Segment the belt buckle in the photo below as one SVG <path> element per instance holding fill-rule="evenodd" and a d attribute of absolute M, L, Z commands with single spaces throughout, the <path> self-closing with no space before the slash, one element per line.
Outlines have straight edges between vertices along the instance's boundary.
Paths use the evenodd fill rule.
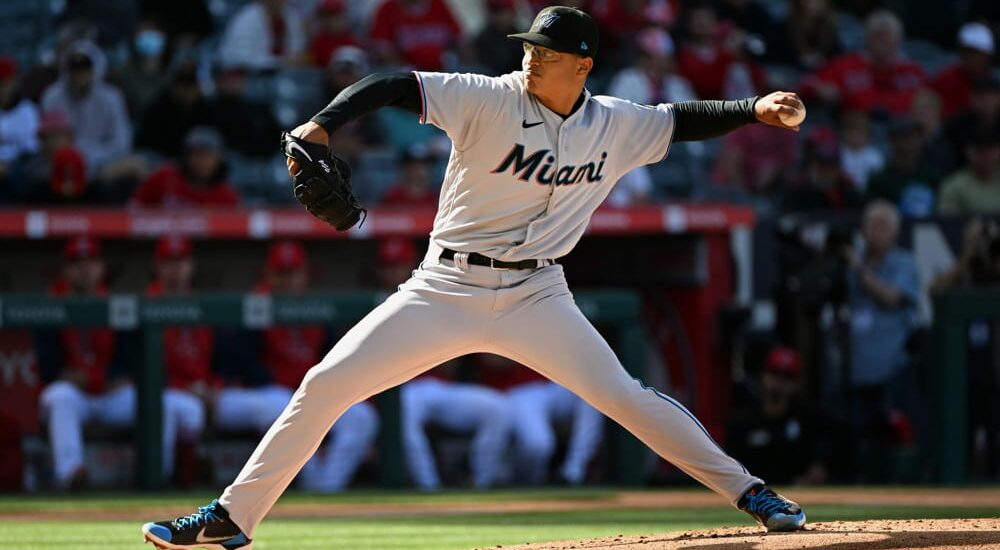
<path fill-rule="evenodd" d="M 511 268 L 503 267 L 497 267 L 495 264 L 496 260 L 494 258 L 490 258 L 490 265 L 491 269 L 499 271 L 507 271 L 511 270 Z"/>

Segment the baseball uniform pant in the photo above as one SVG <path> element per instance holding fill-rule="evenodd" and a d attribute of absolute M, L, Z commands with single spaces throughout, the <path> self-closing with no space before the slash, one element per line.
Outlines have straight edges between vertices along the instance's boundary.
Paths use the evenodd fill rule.
<path fill-rule="evenodd" d="M 373 406 L 366 402 L 360 402 L 349 408 L 341 417 L 327 438 L 327 445 L 316 453 L 303 467 L 299 480 L 300 486 L 309 490 L 323 492 L 336 492 L 346 488 L 370 449 L 378 432 L 379 420 L 377 412 Z M 215 421 L 217 427 L 223 430 L 257 430 L 263 432 L 275 421 L 288 404 L 293 393 L 291 389 L 276 384 L 258 388 L 226 388 L 221 391 L 216 402 Z"/>
<path fill-rule="evenodd" d="M 47 423 L 52 451 L 55 480 L 58 486 L 64 486 L 75 472 L 83 466 L 84 458 L 82 429 L 86 423 L 91 422 L 115 428 L 126 428 L 134 425 L 136 412 L 136 393 L 133 385 L 123 385 L 99 395 L 89 394 L 68 381 L 56 381 L 46 387 L 41 395 L 42 414 Z M 195 438 L 204 428 L 204 406 L 198 398 L 191 394 L 178 390 L 168 389 L 163 392 L 163 470 L 166 477 L 172 476 L 175 445 L 179 432 Z"/>
<path fill-rule="evenodd" d="M 422 378 L 405 383 L 401 389 L 401 402 L 404 444 L 407 464 L 414 482 L 423 490 L 438 490 L 441 484 L 432 449 L 425 430 L 430 423 L 455 431 L 473 434 L 470 456 L 470 466 L 476 488 L 490 487 L 496 480 L 508 439 L 510 410 L 503 394 L 485 386 L 448 382 L 433 378 Z"/>
<path fill-rule="evenodd" d="M 402 383 L 449 359 L 475 352 L 494 353 L 517 361 L 571 390 L 607 416 L 621 424 L 661 456 L 733 503 L 751 486 L 761 482 L 721 449 L 697 420 L 680 403 L 630 377 L 604 339 L 576 306 L 559 264 L 533 270 L 496 270 L 463 262 L 439 261 L 440 249 L 432 244 L 424 261 L 407 282 L 344 335 L 328 354 L 310 371 L 235 480 L 219 498 L 236 524 L 249 536 L 319 445 L 335 420 L 353 404 Z"/>
<path fill-rule="evenodd" d="M 530 484 L 540 484 L 546 480 L 549 464 L 556 447 L 556 437 L 554 423 L 570 423 L 571 429 L 566 455 L 559 472 L 565 480 L 573 484 L 581 484 L 586 474 L 586 469 L 602 438 L 604 419 L 602 414 L 567 389 L 551 382 L 539 381 L 520 385 L 508 391 L 509 406 L 513 415 L 513 429 L 518 468 L 523 470 L 518 478 Z"/>

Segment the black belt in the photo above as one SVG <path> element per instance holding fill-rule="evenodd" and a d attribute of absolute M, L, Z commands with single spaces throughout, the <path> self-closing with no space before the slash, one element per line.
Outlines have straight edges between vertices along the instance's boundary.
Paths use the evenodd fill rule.
<path fill-rule="evenodd" d="M 543 260 L 541 261 L 532 259 L 514 262 L 500 261 L 483 255 L 478 253 L 473 252 L 468 254 L 468 263 L 476 265 L 487 266 L 496 269 L 513 269 L 517 270 L 536 269 L 545 265 L 555 264 L 555 260 Z M 454 257 L 457 252 L 450 249 L 443 249 L 440 258 L 442 259 L 454 261 Z M 540 263 L 542 262 L 548 262 L 548 264 Z"/>

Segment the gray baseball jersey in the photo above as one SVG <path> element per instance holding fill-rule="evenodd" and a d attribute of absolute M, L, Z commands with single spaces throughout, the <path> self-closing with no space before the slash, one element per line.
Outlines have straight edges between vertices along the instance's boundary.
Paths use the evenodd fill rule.
<path fill-rule="evenodd" d="M 445 131 L 453 143 L 431 237 L 439 246 L 463 252 L 476 252 L 504 261 L 557 258 L 568 254 L 583 234 L 591 216 L 621 176 L 637 167 L 664 159 L 675 127 L 672 105 L 646 106 L 607 96 L 592 96 L 586 90 L 583 104 L 565 119 L 541 104 L 526 88 L 522 71 L 496 77 L 473 74 L 414 72 L 420 84 L 423 106 L 421 122 L 433 124 Z"/>

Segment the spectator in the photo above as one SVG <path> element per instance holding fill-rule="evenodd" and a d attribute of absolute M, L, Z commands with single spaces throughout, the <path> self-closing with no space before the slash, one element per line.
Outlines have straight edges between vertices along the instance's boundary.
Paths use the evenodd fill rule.
<path fill-rule="evenodd" d="M 338 129 L 330 138 L 337 146 L 337 154 L 353 165 L 365 149 L 381 144 L 384 139 L 382 126 L 375 115 L 367 115 L 358 119 L 353 120 Z M 352 46 L 344 46 L 336 50 L 331 57 L 326 74 L 327 97 L 334 98 L 345 88 L 361 79 L 369 70 L 368 58 L 363 49 Z M 317 106 L 317 111 L 324 106 Z"/>
<path fill-rule="evenodd" d="M 757 194 L 767 194 L 777 190 L 781 182 L 789 179 L 796 160 L 798 139 L 794 132 L 767 132 L 763 126 L 751 125 L 734 131 L 723 139 L 712 176 L 714 182 L 721 185 L 732 186 Z"/>
<path fill-rule="evenodd" d="M 690 6 L 686 16 L 686 30 L 687 40 L 682 44 L 678 58 L 678 72 L 693 84 L 698 99 L 721 99 L 723 95 L 723 88 L 728 68 L 733 58 L 724 46 L 721 39 L 722 35 L 715 10 L 711 4 L 701 3 Z"/>
<path fill-rule="evenodd" d="M 204 98 L 199 84 L 196 65 L 191 61 L 183 61 L 176 68 L 167 87 L 148 108 L 142 116 L 136 141 L 136 147 L 148 150 L 172 159 L 177 158 L 182 151 L 185 137 L 195 126 L 211 125 L 213 115 L 208 101 Z"/>
<path fill-rule="evenodd" d="M 644 28 L 655 27 L 670 29 L 675 25 L 681 12 L 680 2 L 672 0 L 585 0 L 566 4 L 592 14 L 599 24 L 601 37 L 601 44 L 596 62 L 598 66 L 619 64 L 620 60 L 611 58 L 611 52 L 621 51 L 628 48 L 637 34 Z M 533 7 L 536 12 L 551 2 L 535 2 Z"/>
<path fill-rule="evenodd" d="M 747 407 L 733 415 L 728 428 L 726 448 L 745 466 L 777 483 L 804 485 L 824 484 L 828 479 L 833 448 L 828 423 L 811 407 L 803 392 L 802 364 L 799 354 L 793 349 L 775 346 L 768 353 L 755 390 Z"/>
<path fill-rule="evenodd" d="M 926 217 L 934 212 L 935 192 L 938 182 L 932 170 L 926 163 L 922 156 L 923 148 L 923 130 L 917 122 L 910 118 L 900 118 L 892 121 L 889 129 L 890 145 L 889 162 L 883 170 L 871 177 L 865 195 L 867 200 L 882 199 L 898 206 L 904 215 L 916 217 Z"/>
<path fill-rule="evenodd" d="M 998 341 L 998 327 L 996 322 L 981 318 L 969 320 L 967 334 L 967 349 L 968 427 L 972 475 L 997 476 L 1000 462 L 1000 405 L 995 397 L 1000 387 L 1000 359 L 995 352 Z M 944 293 L 956 288 L 996 287 L 1000 282 L 1000 226 L 996 221 L 974 218 L 966 223 L 960 256 L 954 267 L 936 277 L 929 288 L 932 294 Z"/>
<path fill-rule="evenodd" d="M 739 29 L 733 29 L 726 35 L 725 45 L 730 55 L 730 61 L 725 68 L 720 98 L 733 100 L 745 97 L 751 97 L 767 87 L 765 70 L 758 62 L 766 52 L 766 45 L 758 36 L 749 34 Z"/>
<path fill-rule="evenodd" d="M 856 109 L 872 114 L 887 114 L 898 115 L 908 112 L 914 93 L 924 85 L 926 79 L 923 69 L 917 64 L 905 59 L 901 52 L 903 28 L 898 18 L 890 12 L 882 10 L 871 13 L 866 21 L 865 48 L 863 52 L 845 54 L 833 59 L 804 81 L 802 89 L 803 95 L 816 98 L 844 109 Z"/>
<path fill-rule="evenodd" d="M 801 172 L 783 193 L 780 199 L 780 209 L 784 212 L 799 212 L 854 209 L 862 204 L 861 197 L 854 188 L 853 184 L 840 168 L 840 154 L 836 136 L 831 129 L 819 127 L 813 130 L 807 138 L 803 154 L 804 160 Z"/>
<path fill-rule="evenodd" d="M 55 34 L 55 43 L 50 50 L 44 52 L 40 55 L 38 64 L 27 69 L 21 80 L 21 88 L 26 98 L 41 106 L 42 97 L 45 91 L 58 80 L 62 72 L 61 68 L 67 54 L 72 46 L 80 41 L 84 41 L 94 43 L 97 38 L 97 29 L 91 22 L 76 20 L 66 22 L 59 26 Z"/>
<path fill-rule="evenodd" d="M 990 76 L 977 80 L 973 85 L 969 107 L 945 123 L 944 134 L 953 147 L 952 157 L 960 164 L 964 164 L 967 160 L 964 155 L 969 135 L 985 132 L 1000 133 L 1000 79 L 994 76 Z"/>
<path fill-rule="evenodd" d="M 585 480 L 588 466 L 603 438 L 604 416 L 580 398 L 563 387 L 546 379 L 528 368 L 497 355 L 480 353 L 478 370 L 484 374 L 484 383 L 493 388 L 505 392 L 509 409 L 513 411 L 512 428 L 516 460 L 515 477 L 520 484 L 539 485 L 548 481 L 550 463 L 556 452 L 556 425 L 567 427 L 570 434 L 566 454 L 556 474 L 558 482 L 573 486 L 581 485 Z"/>
<path fill-rule="evenodd" d="M 316 7 L 315 31 L 311 38 L 309 46 L 310 60 L 316 67 L 327 67 L 334 51 L 345 46 L 360 46 L 352 28 L 348 16 L 344 0 L 322 0 Z"/>
<path fill-rule="evenodd" d="M 744 33 L 759 37 L 765 49 L 769 51 L 774 48 L 779 48 L 784 45 L 780 37 L 780 29 L 768 9 L 760 0 L 721 0 L 718 4 L 718 17 L 722 24 L 734 30 L 738 29 Z"/>
<path fill-rule="evenodd" d="M 151 175 L 135 192 L 130 201 L 131 206 L 156 206 L 168 208 L 206 206 L 237 206 L 240 201 L 238 193 L 226 180 L 226 169 L 223 154 L 223 141 L 218 132 L 210 128 L 196 127 L 189 132 L 185 140 L 185 155 L 179 165 L 167 164 Z"/>
<path fill-rule="evenodd" d="M 243 66 L 253 70 L 277 69 L 281 66 L 296 63 L 305 49 L 305 29 L 301 21 L 294 12 L 285 5 L 285 0 L 254 0 L 239 10 L 229 22 L 221 38 L 218 51 L 218 61 L 225 66 Z"/>
<path fill-rule="evenodd" d="M 945 292 L 960 287 L 991 286 L 1000 283 L 1000 225 L 995 221 L 976 217 L 969 220 L 964 227 L 962 246 L 958 260 L 952 268 L 936 276 L 930 286 L 930 293 L 935 294 Z"/>
<path fill-rule="evenodd" d="M 119 90 L 104 82 L 105 56 L 93 43 L 81 41 L 71 45 L 62 63 L 59 80 L 46 89 L 43 95 L 41 105 L 44 112 L 59 110 L 68 116 L 73 127 L 76 147 L 83 153 L 89 172 L 94 174 L 125 158 L 131 149 L 132 131 L 124 98 Z"/>
<path fill-rule="evenodd" d="M 74 202 L 97 202 L 101 200 L 97 187 L 87 185 L 86 166 L 82 155 L 73 145 L 73 132 L 68 118 L 58 110 L 42 115 L 38 129 L 38 136 L 41 146 L 38 152 L 20 157 L 12 166 L 8 190 L 10 198 L 17 202 L 32 204 Z"/>
<path fill-rule="evenodd" d="M 850 312 L 850 377 L 848 381 L 851 392 L 852 424 L 855 435 L 860 437 L 859 448 L 880 447 L 892 436 L 889 419 L 890 408 L 911 390 L 905 381 L 908 376 L 909 356 L 906 345 L 915 324 L 920 291 L 916 262 L 911 253 L 897 247 L 900 218 L 895 206 L 883 200 L 875 200 L 865 207 L 862 223 L 863 248 L 859 251 L 849 246 L 844 248 L 843 255 L 848 266 L 847 289 Z"/>
<path fill-rule="evenodd" d="M 485 73 L 496 76 L 520 69 L 523 55 L 523 49 L 521 45 L 514 41 L 507 39 L 507 35 L 520 32 L 516 22 L 515 0 L 486 0 L 486 6 L 487 18 L 484 26 L 473 39 L 471 49 L 474 57 L 473 62 L 485 67 Z"/>
<path fill-rule="evenodd" d="M 642 30 L 635 38 L 636 52 L 635 64 L 619 71 L 613 78 L 609 86 L 609 95 L 632 101 L 641 104 L 652 105 L 694 100 L 698 99 L 689 80 L 675 72 L 676 67 L 674 43 L 669 34 L 662 30 L 653 27 Z"/>
<path fill-rule="evenodd" d="M 7 56 L 0 56 L 0 181 L 4 180 L 10 164 L 22 155 L 34 153 L 39 149 L 38 139 L 39 113 L 36 105 L 21 94 L 19 88 L 17 64 L 13 59 Z"/>
<path fill-rule="evenodd" d="M 920 128 L 923 145 L 921 155 L 922 160 L 933 180 L 938 182 L 957 167 L 953 146 L 944 134 L 941 116 L 941 101 L 937 93 L 929 88 L 923 88 L 914 95 L 910 115 Z"/>
<path fill-rule="evenodd" d="M 206 408 L 213 402 L 218 383 L 215 374 L 218 369 L 217 364 L 223 360 L 223 355 L 217 347 L 214 331 L 209 325 L 165 326 L 162 333 L 163 345 L 163 362 L 166 381 L 163 400 L 171 402 L 176 416 L 165 417 L 164 421 L 171 424 L 167 430 L 175 440 L 167 442 L 172 450 L 176 448 L 181 468 L 177 468 L 177 485 L 187 488 L 194 483 L 196 475 L 194 447 L 205 427 Z M 191 295 L 195 266 L 192 243 L 184 237 L 164 236 L 157 241 L 155 247 L 154 278 L 147 287 L 145 292 L 147 299 Z M 165 471 L 173 471 L 173 465 L 166 465 Z"/>
<path fill-rule="evenodd" d="M 433 171 L 435 158 L 431 150 L 425 144 L 417 144 L 407 149 L 402 156 L 400 168 L 400 178 L 398 183 L 386 191 L 379 204 L 386 206 L 413 206 L 436 207 L 438 203 L 439 193 L 435 186 Z"/>
<path fill-rule="evenodd" d="M 144 18 L 161 22 L 163 30 L 167 33 L 169 50 L 175 52 L 193 48 L 213 34 L 215 18 L 209 9 L 207 0 L 173 0 L 166 2 L 159 0 L 141 0 L 141 8 L 140 12 Z"/>
<path fill-rule="evenodd" d="M 115 76 L 124 93 L 132 119 L 140 120 L 145 112 L 168 83 L 168 73 L 165 67 L 167 60 L 167 35 L 155 22 L 147 20 L 139 23 L 134 32 L 130 50 L 130 57 L 128 63 L 118 69 Z"/>
<path fill-rule="evenodd" d="M 293 398 L 293 393 L 312 366 L 318 363 L 329 348 L 329 336 L 322 324 L 271 327 L 255 334 L 241 346 L 247 357 L 230 378 L 231 384 L 220 391 L 216 407 L 215 421 L 218 428 L 229 431 L 251 429 L 262 432 L 267 430 Z M 369 402 L 360 402 L 347 409 L 337 420 L 327 437 L 327 442 L 304 467 L 299 479 L 301 485 L 308 490 L 329 492 L 345 490 L 368 452 L 378 431 L 378 415 Z M 260 294 L 300 295 L 307 291 L 309 284 L 308 259 L 304 248 L 299 242 L 282 241 L 272 244 L 268 249 L 264 280 L 255 287 L 254 292 Z"/>
<path fill-rule="evenodd" d="M 624 175 L 614 186 L 602 206 L 609 206 L 619 208 L 649 204 L 653 202 L 654 185 L 652 177 L 647 167 L 639 167 Z"/>
<path fill-rule="evenodd" d="M 991 131 L 978 131 L 968 138 L 966 148 L 966 156 L 968 160 L 968 166 L 946 178 L 941 185 L 939 212 L 945 215 L 1000 214 L 1000 135 Z"/>
<path fill-rule="evenodd" d="M 809 71 L 817 70 L 843 51 L 838 34 L 836 14 L 829 0 L 792 0 L 790 15 L 785 23 L 787 47 L 782 47 L 781 40 L 768 49 L 773 52 L 772 57 L 778 59 L 785 57 L 784 61 L 794 64 L 797 68 Z"/>
<path fill-rule="evenodd" d="M 247 77 L 246 69 L 239 67 L 219 67 L 216 72 L 215 83 L 216 93 L 207 103 L 207 109 L 211 116 L 211 125 L 221 133 L 224 142 L 229 149 L 247 156 L 262 158 L 272 158 L 275 152 L 274 137 L 280 135 L 280 128 L 272 113 L 272 107 L 269 103 L 248 100 L 245 93 Z"/>
<path fill-rule="evenodd" d="M 405 459 L 413 481 L 422 491 L 435 491 L 441 488 L 442 483 L 426 427 L 435 426 L 454 432 L 472 434 L 472 440 L 469 461 L 475 488 L 490 488 L 498 479 L 509 432 L 511 411 L 502 393 L 485 386 L 455 382 L 455 362 L 447 362 L 401 386 L 400 393 Z M 383 291 L 392 291 L 408 279 L 417 262 L 416 249 L 411 241 L 400 239 L 386 239 L 379 244 L 377 279 Z"/>
<path fill-rule="evenodd" d="M 944 117 L 948 118 L 967 108 L 970 104 L 972 87 L 974 82 L 990 75 L 992 58 L 995 51 L 993 34 L 989 27 L 981 23 L 973 22 L 962 26 L 958 35 L 960 58 L 958 62 L 940 71 L 931 82 L 931 86 L 941 97 L 943 104 L 942 109 Z"/>
<path fill-rule="evenodd" d="M 883 169 L 885 162 L 882 152 L 871 143 L 871 123 L 867 115 L 861 111 L 847 111 L 841 115 L 841 150 L 840 159 L 841 169 L 851 180 L 856 191 L 863 195 L 866 191 L 870 177 Z"/>
<path fill-rule="evenodd" d="M 446 54 L 461 41 L 462 31 L 450 9 L 444 0 L 386 0 L 377 10 L 370 34 L 379 64 L 404 65 L 431 71 L 447 68 Z"/>

